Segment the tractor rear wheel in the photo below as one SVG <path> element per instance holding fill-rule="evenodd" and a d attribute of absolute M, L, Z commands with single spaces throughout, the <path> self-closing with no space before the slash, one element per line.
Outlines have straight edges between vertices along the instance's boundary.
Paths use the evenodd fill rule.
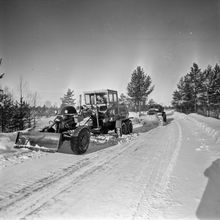
<path fill-rule="evenodd" d="M 122 134 L 127 134 L 128 132 L 128 128 L 126 123 L 124 122 L 122 122 L 121 126 L 121 130 Z"/>
<path fill-rule="evenodd" d="M 166 114 L 165 112 L 162 113 L 163 121 L 164 122 L 166 122 L 167 121 Z"/>
<path fill-rule="evenodd" d="M 82 128 L 79 132 L 77 136 L 73 136 L 71 139 L 71 147 L 72 151 L 76 154 L 82 154 L 86 152 L 88 148 L 90 140 L 90 133 L 88 129 L 86 128 Z"/>
<path fill-rule="evenodd" d="M 126 122 L 128 133 L 128 134 L 133 133 L 133 126 L 131 120 L 129 120 Z"/>

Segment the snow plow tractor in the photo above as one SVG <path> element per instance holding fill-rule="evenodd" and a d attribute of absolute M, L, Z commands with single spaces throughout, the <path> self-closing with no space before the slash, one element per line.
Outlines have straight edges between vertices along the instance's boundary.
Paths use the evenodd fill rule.
<path fill-rule="evenodd" d="M 73 106 L 65 106 L 55 118 L 51 124 L 38 131 L 26 131 L 18 132 L 14 148 L 26 148 L 34 150 L 39 150 L 52 152 L 56 152 L 62 145 L 64 141 L 69 141 L 71 149 L 75 154 L 82 154 L 86 152 L 89 145 L 91 133 L 98 134 L 107 134 L 109 130 L 114 130 L 119 137 L 123 134 L 127 134 L 132 133 L 133 129 L 132 123 L 128 116 L 128 110 L 125 104 L 119 104 L 117 91 L 111 90 L 102 90 L 98 91 L 86 92 L 84 94 L 85 101 L 85 105 L 80 107 L 80 111 L 78 113 Z"/>
<path fill-rule="evenodd" d="M 151 105 L 147 113 L 149 115 L 156 115 L 158 117 L 162 124 L 168 121 L 167 120 L 166 114 L 163 107 L 161 105 L 157 104 L 152 104 L 154 105 Z"/>

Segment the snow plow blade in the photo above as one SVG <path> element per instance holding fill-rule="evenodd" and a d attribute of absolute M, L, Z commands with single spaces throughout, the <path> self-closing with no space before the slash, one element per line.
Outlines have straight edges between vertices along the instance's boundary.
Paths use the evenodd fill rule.
<path fill-rule="evenodd" d="M 59 133 L 39 132 L 34 131 L 30 132 L 31 131 L 27 132 L 18 132 L 14 147 L 15 148 L 27 148 L 33 150 L 39 150 L 49 152 L 57 152 L 61 144 L 61 134 Z"/>

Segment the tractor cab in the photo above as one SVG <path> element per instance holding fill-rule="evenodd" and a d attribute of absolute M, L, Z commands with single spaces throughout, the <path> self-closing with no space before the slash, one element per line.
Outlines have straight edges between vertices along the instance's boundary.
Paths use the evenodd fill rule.
<path fill-rule="evenodd" d="M 106 112 L 108 108 L 114 105 L 118 105 L 118 96 L 117 91 L 106 89 L 108 90 L 97 90 L 88 92 L 84 92 L 84 96 L 85 102 L 86 107 L 91 108 L 91 109 L 97 107 L 100 112 Z"/>

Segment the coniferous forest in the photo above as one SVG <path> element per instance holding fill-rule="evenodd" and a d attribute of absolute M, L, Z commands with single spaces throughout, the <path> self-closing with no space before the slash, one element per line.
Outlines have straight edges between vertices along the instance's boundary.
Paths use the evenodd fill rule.
<path fill-rule="evenodd" d="M 220 66 L 217 64 L 213 67 L 209 65 L 205 70 L 201 70 L 197 64 L 193 62 L 193 66 L 190 69 L 189 73 L 182 77 L 177 85 L 177 89 L 173 93 L 172 105 L 177 111 L 185 113 L 198 113 L 207 116 L 215 117 L 216 118 L 220 118 Z"/>

